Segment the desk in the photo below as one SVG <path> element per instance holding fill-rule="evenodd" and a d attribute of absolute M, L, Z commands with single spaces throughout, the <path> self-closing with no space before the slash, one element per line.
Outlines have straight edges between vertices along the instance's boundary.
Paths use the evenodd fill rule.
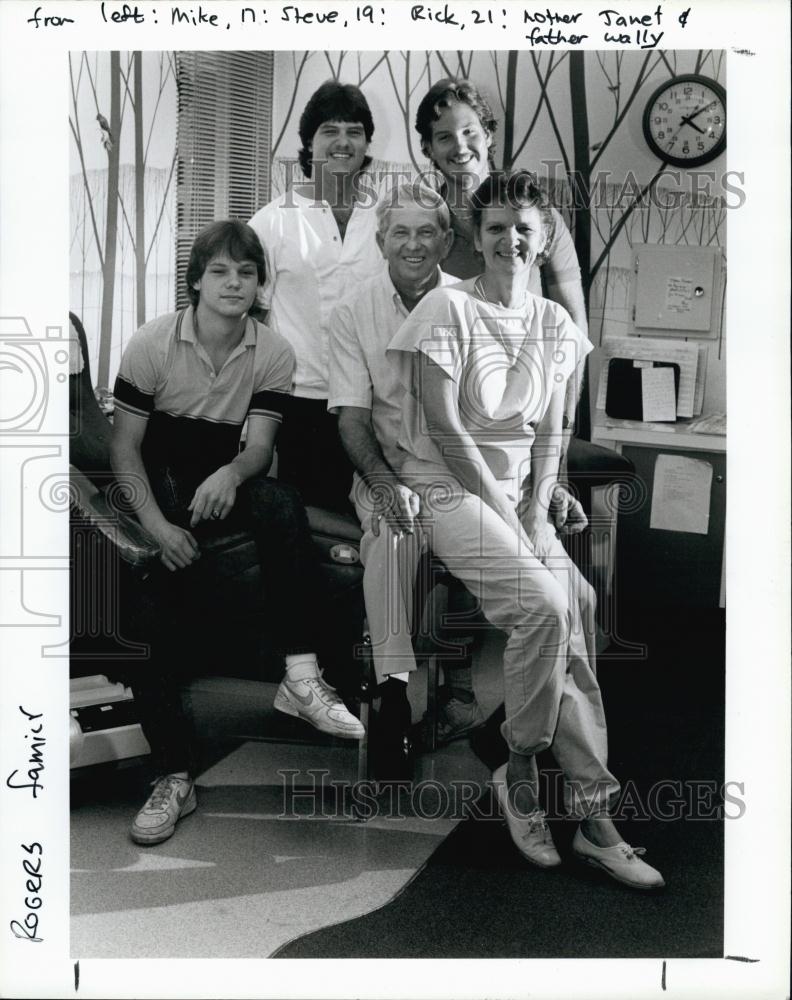
<path fill-rule="evenodd" d="M 613 589 L 614 570 L 618 558 L 620 591 L 630 594 L 637 587 L 647 599 L 708 606 L 725 606 L 723 545 L 725 533 L 726 465 L 726 435 L 716 433 L 699 433 L 690 429 L 691 421 L 668 424 L 653 424 L 609 418 L 598 411 L 592 431 L 592 442 L 627 455 L 633 462 L 646 494 L 644 503 L 625 504 L 625 510 L 619 514 L 617 504 L 609 500 L 604 489 L 594 490 L 592 523 L 596 562 L 605 569 L 609 592 Z M 686 453 L 709 462 L 713 468 L 710 502 L 709 533 L 705 535 L 650 529 L 649 522 L 655 458 L 662 452 Z M 623 550 L 616 556 L 617 517 Z"/>

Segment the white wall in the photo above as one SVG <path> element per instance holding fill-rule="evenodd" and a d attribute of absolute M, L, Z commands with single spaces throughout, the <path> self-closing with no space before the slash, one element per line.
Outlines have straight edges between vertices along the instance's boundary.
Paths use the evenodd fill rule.
<path fill-rule="evenodd" d="M 86 331 L 92 375 L 97 380 L 103 278 L 101 260 L 91 216 L 92 207 L 101 246 L 104 253 L 107 201 L 108 154 L 102 142 L 104 135 L 96 119 L 98 112 L 110 119 L 110 61 L 108 52 L 70 53 L 72 91 L 69 101 L 70 121 L 81 137 L 82 163 L 73 134 L 70 143 L 70 208 L 72 240 L 70 250 L 70 309 L 81 318 Z M 146 267 L 146 319 L 175 308 L 175 267 L 174 234 L 176 177 L 172 167 L 176 144 L 177 100 L 175 79 L 169 69 L 171 53 L 143 52 L 142 61 L 143 140 L 146 163 L 144 179 L 144 207 L 146 247 L 151 249 Z M 119 187 L 127 219 L 119 206 L 116 251 L 116 273 L 110 355 L 109 385 L 111 389 L 125 344 L 140 323 L 136 310 L 135 257 L 132 237 L 135 231 L 135 175 L 134 130 L 131 96 L 134 92 L 131 68 L 131 53 L 120 53 L 121 70 L 129 82 L 129 94 L 121 83 L 122 128 L 119 136 L 112 137 L 119 145 Z"/>

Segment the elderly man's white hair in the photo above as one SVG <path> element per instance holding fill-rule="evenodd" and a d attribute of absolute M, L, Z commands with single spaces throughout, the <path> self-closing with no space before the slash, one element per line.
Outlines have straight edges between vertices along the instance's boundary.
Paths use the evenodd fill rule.
<path fill-rule="evenodd" d="M 376 207 L 377 229 L 380 234 L 385 234 L 390 223 L 390 214 L 392 209 L 412 204 L 428 210 L 434 210 L 436 218 L 442 232 L 447 232 L 450 227 L 450 215 L 446 203 L 439 193 L 428 186 L 420 180 L 415 180 L 402 183 L 388 191 L 380 200 Z"/>

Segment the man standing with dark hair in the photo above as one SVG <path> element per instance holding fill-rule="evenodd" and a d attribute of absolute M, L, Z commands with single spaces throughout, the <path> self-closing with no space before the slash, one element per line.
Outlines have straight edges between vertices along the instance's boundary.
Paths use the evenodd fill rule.
<path fill-rule="evenodd" d="M 315 615 L 323 597 L 304 508 L 293 488 L 266 477 L 293 376 L 294 352 L 281 337 L 248 316 L 265 276 L 264 252 L 254 231 L 239 221 L 213 223 L 196 238 L 187 269 L 189 308 L 154 320 L 137 331 L 124 352 L 115 387 L 116 406 L 111 453 L 113 469 L 143 527 L 159 542 L 163 566 L 174 575 L 162 592 L 172 596 L 173 584 L 200 558 L 202 541 L 240 527 L 254 535 L 262 574 L 278 583 L 268 591 L 267 618 L 271 623 L 274 647 L 285 656 L 286 674 L 276 696 L 275 707 L 333 735 L 360 739 L 365 729 L 321 677 L 316 658 Z M 161 775 L 151 796 L 132 824 L 132 838 L 140 844 L 156 844 L 171 836 L 179 819 L 196 809 L 196 795 L 190 775 L 189 734 L 174 675 L 175 665 L 156 655 L 132 682 L 144 732 Z M 243 423 L 248 423 L 244 450 L 239 450 Z"/>
<path fill-rule="evenodd" d="M 306 179 L 256 213 L 249 223 L 263 241 L 269 273 L 260 300 L 270 326 L 290 343 L 296 354 L 294 397 L 289 401 L 289 415 L 278 443 L 278 477 L 298 487 L 306 504 L 349 511 L 348 496 L 353 470 L 338 437 L 336 417 L 327 412 L 328 384 L 328 321 L 333 308 L 363 281 L 384 270 L 375 243 L 376 227 L 374 181 L 365 174 L 371 160 L 367 152 L 375 127 L 364 94 L 355 86 L 330 80 L 318 88 L 307 103 L 299 122 L 299 161 Z"/>

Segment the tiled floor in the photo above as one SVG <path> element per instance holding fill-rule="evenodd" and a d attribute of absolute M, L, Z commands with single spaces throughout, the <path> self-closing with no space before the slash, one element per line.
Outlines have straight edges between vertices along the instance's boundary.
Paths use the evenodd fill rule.
<path fill-rule="evenodd" d="M 85 957 L 266 957 L 283 943 L 307 931 L 364 913 L 386 903 L 407 881 L 455 824 L 450 819 L 422 820 L 380 817 L 365 824 L 346 817 L 306 774 L 317 765 L 316 748 L 248 742 L 213 767 L 198 780 L 199 810 L 181 823 L 175 836 L 164 844 L 144 850 L 129 841 L 126 830 L 135 807 L 134 801 L 84 806 L 73 813 L 72 955 Z M 327 779 L 338 783 L 354 780 L 354 752 L 331 751 Z M 297 771 L 295 782 L 308 796 L 292 803 L 282 784 L 273 782 L 275 766 Z"/>
<path fill-rule="evenodd" d="M 73 797 L 71 954 L 76 958 L 145 957 L 266 957 L 286 942 L 309 931 L 365 913 L 384 905 L 402 888 L 455 825 L 460 815 L 453 793 L 456 782 L 486 783 L 489 773 L 463 740 L 419 759 L 413 786 L 398 796 L 375 800 L 364 788 L 358 803 L 369 819 L 357 821 L 341 791 L 355 783 L 357 756 L 355 746 L 263 742 L 260 737 L 268 730 L 274 686 L 232 682 L 228 685 L 199 684 L 192 699 L 199 724 L 212 715 L 215 739 L 234 731 L 249 738 L 213 763 L 197 778 L 199 809 L 180 824 L 174 837 L 162 845 L 141 849 L 128 838 L 129 822 L 145 796 L 136 780 L 118 780 L 96 792 L 91 789 Z M 489 640 L 477 677 L 477 691 L 485 712 L 491 711 L 500 699 L 496 637 Z M 420 680 L 410 686 L 417 714 L 423 696 Z"/>

